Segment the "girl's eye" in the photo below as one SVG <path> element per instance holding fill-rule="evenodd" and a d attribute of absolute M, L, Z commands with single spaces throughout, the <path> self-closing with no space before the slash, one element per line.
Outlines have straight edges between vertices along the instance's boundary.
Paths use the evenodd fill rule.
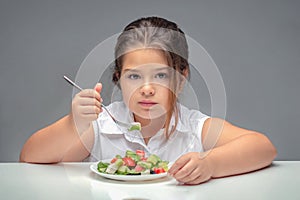
<path fill-rule="evenodd" d="M 168 74 L 166 73 L 159 73 L 155 75 L 155 78 L 164 79 L 168 78 Z"/>
<path fill-rule="evenodd" d="M 128 78 L 134 80 L 142 78 L 139 76 L 141 75 L 135 74 L 130 74 L 129 73 Z"/>

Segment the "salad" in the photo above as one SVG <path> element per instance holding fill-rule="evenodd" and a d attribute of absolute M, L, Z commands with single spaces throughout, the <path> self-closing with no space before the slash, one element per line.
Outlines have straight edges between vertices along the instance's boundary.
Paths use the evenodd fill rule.
<path fill-rule="evenodd" d="M 161 160 L 157 155 L 153 154 L 152 153 L 149 157 L 145 157 L 145 152 L 142 150 L 136 150 L 136 152 L 128 150 L 127 149 L 125 156 L 123 157 L 119 155 L 116 155 L 109 163 L 107 162 L 102 162 L 100 161 L 97 165 L 97 170 L 101 173 L 111 174 L 116 175 L 138 175 L 153 174 L 157 174 L 164 173 L 168 171 L 168 166 L 169 162 Z"/>

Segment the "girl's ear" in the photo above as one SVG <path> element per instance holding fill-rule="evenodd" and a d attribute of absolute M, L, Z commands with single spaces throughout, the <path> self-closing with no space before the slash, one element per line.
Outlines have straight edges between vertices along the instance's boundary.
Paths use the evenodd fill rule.
<path fill-rule="evenodd" d="M 186 79 L 187 79 L 189 75 L 189 71 L 186 67 L 183 71 L 183 75 L 185 78 Z"/>

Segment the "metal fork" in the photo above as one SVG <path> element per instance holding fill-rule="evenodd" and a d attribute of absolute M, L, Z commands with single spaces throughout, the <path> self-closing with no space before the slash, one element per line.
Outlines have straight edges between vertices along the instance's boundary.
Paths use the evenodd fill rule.
<path fill-rule="evenodd" d="M 129 123 L 122 122 L 116 119 L 109 111 L 106 106 L 101 103 L 101 107 L 104 109 L 117 125 L 127 128 L 130 131 L 137 130 L 141 130 L 141 124 L 139 122 L 135 122 Z M 83 89 L 70 79 L 66 76 L 63 76 L 64 79 L 73 86 L 77 88 L 78 90 L 82 91 Z"/>

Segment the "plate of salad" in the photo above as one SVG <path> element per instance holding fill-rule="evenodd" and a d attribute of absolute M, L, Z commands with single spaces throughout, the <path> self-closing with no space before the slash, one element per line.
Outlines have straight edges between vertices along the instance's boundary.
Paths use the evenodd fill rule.
<path fill-rule="evenodd" d="M 103 177 L 110 179 L 126 181 L 137 181 L 152 180 L 168 176 L 167 175 L 167 172 L 171 164 L 167 161 L 162 160 L 158 155 L 152 154 L 147 157 L 145 156 L 145 152 L 141 150 L 132 151 L 127 149 L 125 156 L 117 155 L 113 158 L 109 160 L 103 160 L 95 163 L 90 166 L 90 169 L 95 173 Z"/>

